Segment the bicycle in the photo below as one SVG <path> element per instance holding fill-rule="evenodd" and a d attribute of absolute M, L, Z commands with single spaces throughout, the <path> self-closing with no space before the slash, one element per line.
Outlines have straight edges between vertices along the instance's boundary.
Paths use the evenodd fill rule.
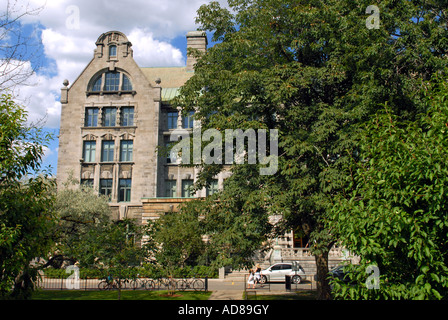
<path fill-rule="evenodd" d="M 195 291 L 199 291 L 204 290 L 205 286 L 205 284 L 203 280 L 193 277 L 192 279 L 182 279 L 178 280 L 176 286 L 178 290 L 183 291 L 184 291 L 188 289 L 192 289 Z"/>
<path fill-rule="evenodd" d="M 170 290 L 176 287 L 176 281 L 172 278 L 159 278 L 157 281 L 157 285 L 158 289 L 163 289 Z"/>
<path fill-rule="evenodd" d="M 130 284 L 131 289 L 136 290 L 142 289 L 143 290 L 154 290 L 156 287 L 156 285 L 154 281 L 150 279 L 145 279 L 137 278 L 133 280 L 132 280 Z"/>
<path fill-rule="evenodd" d="M 116 282 L 113 278 L 107 278 L 99 282 L 98 287 L 99 290 L 109 290 L 118 289 L 118 286 Z"/>

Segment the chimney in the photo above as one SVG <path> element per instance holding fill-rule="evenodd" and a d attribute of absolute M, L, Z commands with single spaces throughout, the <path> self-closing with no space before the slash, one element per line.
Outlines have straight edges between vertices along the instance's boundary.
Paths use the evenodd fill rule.
<path fill-rule="evenodd" d="M 203 52 L 207 51 L 207 45 L 208 43 L 206 33 L 203 31 L 191 31 L 187 33 L 187 51 L 189 47 L 190 48 L 197 49 Z M 187 71 L 194 71 L 194 64 L 196 63 L 196 59 L 187 53 Z"/>

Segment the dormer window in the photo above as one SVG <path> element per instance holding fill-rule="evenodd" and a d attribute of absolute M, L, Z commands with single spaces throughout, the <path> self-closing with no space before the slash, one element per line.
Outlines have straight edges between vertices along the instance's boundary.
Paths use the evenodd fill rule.
<path fill-rule="evenodd" d="M 103 94 L 108 93 L 130 93 L 135 94 L 130 78 L 122 72 L 114 71 L 108 71 L 97 76 L 91 81 L 89 86 L 87 90 L 87 95 L 92 94 L 99 93 Z"/>
<path fill-rule="evenodd" d="M 110 45 L 109 48 L 109 57 L 116 57 L 117 55 L 117 46 L 115 45 Z"/>

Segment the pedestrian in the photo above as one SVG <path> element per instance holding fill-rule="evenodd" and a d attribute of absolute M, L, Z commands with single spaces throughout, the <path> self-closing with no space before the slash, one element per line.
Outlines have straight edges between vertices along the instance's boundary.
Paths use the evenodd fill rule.
<path fill-rule="evenodd" d="M 255 274 L 255 283 L 257 284 L 261 283 L 261 269 L 259 264 L 256 265 Z"/>
<path fill-rule="evenodd" d="M 252 289 L 255 289 L 255 284 L 254 273 L 252 269 L 249 270 L 248 286 L 250 290 L 251 286 L 252 286 Z"/>

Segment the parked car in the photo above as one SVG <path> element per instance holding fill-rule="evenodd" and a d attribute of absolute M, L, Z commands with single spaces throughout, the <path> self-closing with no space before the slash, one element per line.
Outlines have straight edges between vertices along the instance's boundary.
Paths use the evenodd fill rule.
<path fill-rule="evenodd" d="M 293 263 L 277 263 L 272 265 L 266 269 L 261 271 L 261 283 L 271 282 L 284 281 L 286 276 L 291 276 L 291 283 L 299 284 L 305 276 L 305 270 L 301 267 L 299 263 L 295 263 L 295 267 L 293 271 Z"/>
<path fill-rule="evenodd" d="M 348 283 L 349 279 L 345 276 L 348 274 L 344 271 L 344 265 L 339 265 L 329 271 L 329 276 L 332 278 L 337 278 L 342 281 L 346 283 Z"/>

